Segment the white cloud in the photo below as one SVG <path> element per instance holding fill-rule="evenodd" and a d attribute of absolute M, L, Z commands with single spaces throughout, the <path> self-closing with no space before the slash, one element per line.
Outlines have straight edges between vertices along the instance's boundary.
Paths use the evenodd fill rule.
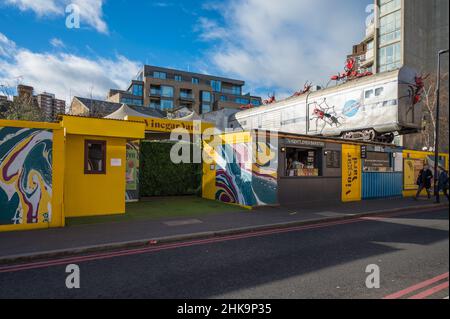
<path fill-rule="evenodd" d="M 53 47 L 58 48 L 63 48 L 65 47 L 64 42 L 60 39 L 56 38 L 52 38 L 50 41 L 50 43 Z"/>
<path fill-rule="evenodd" d="M 80 14 L 80 25 L 87 25 L 102 33 L 107 33 L 108 29 L 107 25 L 103 19 L 103 11 L 102 9 L 104 0 L 5 0 L 6 4 L 18 7 L 22 11 L 26 11 L 30 10 L 36 13 L 39 17 L 64 16 L 66 7 L 70 4 L 74 4 L 78 6 Z"/>
<path fill-rule="evenodd" d="M 91 90 L 94 98 L 104 99 L 109 89 L 114 88 L 126 88 L 130 81 L 137 73 L 139 69 L 139 63 L 131 61 L 123 56 L 119 55 L 112 59 L 100 58 L 93 59 L 65 53 L 45 53 L 33 52 L 27 49 L 18 47 L 4 35 L 0 32 L 0 84 L 13 85 L 16 78 L 20 78 L 24 84 L 33 86 L 37 92 L 45 91 L 56 94 L 58 98 L 64 99 L 70 104 L 70 96 L 90 96 Z"/>
<path fill-rule="evenodd" d="M 221 23 L 204 18 L 199 19 L 197 28 L 201 30 L 200 40 L 214 40 L 215 48 L 207 53 L 215 69 L 227 74 L 246 80 L 250 87 L 266 96 L 267 90 L 261 88 L 277 88 L 277 91 L 291 92 L 300 89 L 307 80 L 324 85 L 328 82 L 329 76 L 342 70 L 346 56 L 352 49 L 352 45 L 362 40 L 364 32 L 364 18 L 356 19 L 352 1 L 308 0 L 230 0 L 222 5 L 203 6 L 207 9 L 217 10 L 222 16 Z"/>

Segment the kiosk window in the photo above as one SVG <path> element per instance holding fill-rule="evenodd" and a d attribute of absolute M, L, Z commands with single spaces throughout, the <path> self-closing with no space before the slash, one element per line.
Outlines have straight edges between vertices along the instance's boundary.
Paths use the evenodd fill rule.
<path fill-rule="evenodd" d="M 85 164 L 84 166 L 85 174 L 106 174 L 106 141 L 101 141 L 85 140 Z"/>
<path fill-rule="evenodd" d="M 286 148 L 286 176 L 290 177 L 313 176 L 321 176 L 322 173 L 319 167 L 321 152 L 319 149 L 290 148 L 289 148 Z"/>

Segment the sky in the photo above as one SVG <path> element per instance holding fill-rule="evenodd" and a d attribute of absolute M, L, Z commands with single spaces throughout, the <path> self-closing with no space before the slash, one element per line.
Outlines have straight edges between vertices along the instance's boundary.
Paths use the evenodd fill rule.
<path fill-rule="evenodd" d="M 302 88 L 307 80 L 317 85 L 325 85 L 331 75 L 342 71 L 347 53 L 351 54 L 352 46 L 363 39 L 365 32 L 365 21 L 369 15 L 365 8 L 372 0 L 215 0 L 177 0 L 0 0 L 0 86 L 13 87 L 20 83 L 34 86 L 37 93 L 46 91 L 68 101 L 74 96 L 91 97 L 104 99 L 110 88 L 126 89 L 141 67 L 146 64 L 233 78 L 246 81 L 245 91 L 265 98 L 274 91 L 277 96 L 288 96 Z M 79 28 L 76 23 L 75 13 L 79 13 Z"/>

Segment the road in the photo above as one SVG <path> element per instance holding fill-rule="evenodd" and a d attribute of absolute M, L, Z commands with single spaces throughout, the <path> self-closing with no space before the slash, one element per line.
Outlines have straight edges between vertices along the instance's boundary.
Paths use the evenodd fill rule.
<path fill-rule="evenodd" d="M 190 242 L 159 245 L 148 248 L 97 254 L 11 266 L 0 266 L 0 298 L 232 298 L 385 298 L 444 298 L 448 296 L 449 249 L 449 232 L 448 210 L 438 210 L 423 212 L 411 212 L 375 218 L 365 218 L 333 223 L 202 240 Z M 67 289 L 65 285 L 67 275 L 65 266 L 70 263 L 78 265 L 80 270 L 80 289 Z M 367 289 L 366 284 L 366 266 L 376 264 L 380 271 L 380 288 Z"/>

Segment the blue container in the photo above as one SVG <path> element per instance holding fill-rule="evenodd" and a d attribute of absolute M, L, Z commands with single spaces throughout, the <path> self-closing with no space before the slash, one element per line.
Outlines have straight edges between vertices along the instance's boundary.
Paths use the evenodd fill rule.
<path fill-rule="evenodd" d="M 403 188 L 403 173 L 401 172 L 384 173 L 376 172 L 364 172 L 362 175 L 362 199 L 388 198 L 391 197 L 401 197 Z"/>

